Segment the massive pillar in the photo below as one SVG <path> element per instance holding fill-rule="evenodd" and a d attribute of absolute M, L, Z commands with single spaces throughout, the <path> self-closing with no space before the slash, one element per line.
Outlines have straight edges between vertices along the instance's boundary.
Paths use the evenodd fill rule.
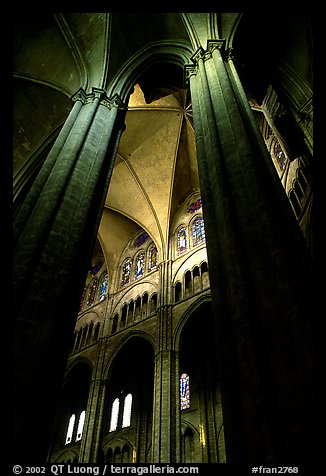
<path fill-rule="evenodd" d="M 311 435 L 312 377 L 310 259 L 306 245 L 292 213 L 287 198 L 256 128 L 252 115 L 233 65 L 228 64 L 223 40 L 208 41 L 207 50 L 201 48 L 192 56 L 193 64 L 186 67 L 191 91 L 201 191 L 203 206 L 219 368 L 220 368 L 227 462 L 300 464 L 311 459 Z"/>
<path fill-rule="evenodd" d="M 159 335 L 158 350 L 155 357 L 154 393 L 153 416 L 152 445 L 153 447 L 153 462 L 170 463 L 176 462 L 177 455 L 176 428 L 176 420 L 177 390 L 178 380 L 176 377 L 176 354 L 172 347 L 172 317 L 171 294 L 171 286 L 172 260 L 164 261 L 159 265 L 161 289 L 160 300 L 158 308 Z"/>
<path fill-rule="evenodd" d="M 88 265 L 87 261 L 94 243 L 114 162 L 117 146 L 123 126 L 125 108 L 118 96 L 107 98 L 104 91 L 94 88 L 89 95 L 81 89 L 73 98 L 75 103 L 68 118 L 24 202 L 15 215 L 14 228 L 14 262 L 13 273 L 14 295 L 14 362 L 12 371 L 14 376 L 14 422 L 13 437 L 14 459 L 18 461 L 45 462 L 51 430 L 55 402 L 62 378 L 69 349 L 69 337 L 73 332 L 80 297 Z"/>

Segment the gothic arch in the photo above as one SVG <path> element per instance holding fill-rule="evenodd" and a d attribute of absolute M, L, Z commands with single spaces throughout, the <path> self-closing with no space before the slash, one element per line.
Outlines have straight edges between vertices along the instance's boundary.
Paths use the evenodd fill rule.
<path fill-rule="evenodd" d="M 192 315 L 202 304 L 207 303 L 211 303 L 211 297 L 208 295 L 202 295 L 193 303 L 188 308 L 180 319 L 178 323 L 174 332 L 173 341 L 173 348 L 177 351 L 180 347 L 180 340 L 182 332 L 186 324 L 191 317 Z"/>
<path fill-rule="evenodd" d="M 212 306 L 210 300 L 206 299 L 195 306 L 185 316 L 179 337 L 177 351 L 179 359 L 179 375 L 187 374 L 187 378 L 180 380 L 180 396 L 181 430 L 180 439 L 182 454 L 186 462 L 220 462 L 224 457 L 224 448 L 222 440 L 218 443 L 223 423 L 220 386 L 220 370 L 216 350 L 216 343 L 214 334 L 212 330 L 214 326 L 214 319 Z M 191 424 L 198 430 L 195 434 L 192 428 L 186 435 L 182 423 Z M 210 441 L 209 447 L 205 442 Z M 199 439 L 194 437 L 199 434 Z"/>
<path fill-rule="evenodd" d="M 89 363 L 88 359 L 83 358 L 79 358 L 74 360 L 73 364 L 68 369 L 61 390 L 59 397 L 55 421 L 54 436 L 55 445 L 62 448 L 66 451 L 75 449 L 68 446 L 77 444 L 80 448 L 81 435 L 83 431 L 83 424 L 81 430 L 79 425 L 81 415 L 87 411 L 87 407 L 92 376 L 92 367 Z M 69 440 L 67 437 L 69 433 Z M 72 421 L 72 427 L 70 425 Z"/>
<path fill-rule="evenodd" d="M 71 462 L 78 461 L 78 453 L 72 449 L 67 450 L 69 451 L 65 450 L 59 454 L 55 460 L 54 463 L 67 463 L 69 459 L 70 461 Z"/>
<path fill-rule="evenodd" d="M 133 451 L 133 447 L 129 440 L 127 438 L 119 436 L 120 437 L 114 437 L 110 439 L 103 445 L 102 449 L 105 454 L 110 450 L 112 450 L 112 454 L 118 448 L 120 448 L 122 453 L 123 448 L 127 447 L 129 451 L 129 455 L 131 455 L 132 457 Z"/>
<path fill-rule="evenodd" d="M 130 461 L 131 457 L 136 462 L 143 461 L 152 429 L 154 382 L 154 347 L 145 337 L 134 334 L 133 338 L 125 339 L 118 352 L 115 352 L 114 361 L 112 358 L 106 381 L 101 428 L 101 447 L 105 447 L 110 440 L 125 438 L 134 446 L 135 452 L 128 451 L 123 455 Z M 122 457 L 125 445 L 116 445 L 120 453 L 117 458 Z M 115 449 L 111 446 L 113 457 Z"/>
<path fill-rule="evenodd" d="M 155 339 L 151 335 L 146 332 L 139 330 L 134 330 L 136 331 L 129 332 L 128 335 L 124 335 L 113 350 L 105 366 L 104 373 L 104 378 L 109 379 L 111 374 L 113 365 L 116 360 L 129 342 L 135 339 L 141 339 L 149 343 L 152 348 L 154 354 L 156 352 L 156 348 Z"/>
<path fill-rule="evenodd" d="M 181 418 L 181 457 L 183 462 L 192 462 L 186 458 L 190 456 L 186 454 L 185 441 L 187 435 L 191 434 L 193 441 L 193 458 L 195 455 L 200 456 L 201 451 L 200 450 L 200 435 L 198 429 L 191 423 L 185 419 Z"/>
<path fill-rule="evenodd" d="M 117 93 L 125 104 L 128 100 L 130 92 L 143 73 L 149 70 L 153 65 L 163 64 L 172 64 L 183 69 L 184 65 L 189 63 L 193 52 L 190 45 L 184 42 L 173 42 L 166 40 L 163 40 L 150 43 L 132 55 L 127 62 L 122 65 L 111 82 L 107 86 L 107 93 L 109 97 Z"/>
<path fill-rule="evenodd" d="M 89 368 L 92 373 L 93 371 L 93 365 L 91 361 L 86 357 L 82 355 L 75 358 L 70 361 L 68 361 L 65 373 L 65 377 L 64 379 L 65 383 L 66 381 L 77 366 L 82 365 L 84 365 Z"/>

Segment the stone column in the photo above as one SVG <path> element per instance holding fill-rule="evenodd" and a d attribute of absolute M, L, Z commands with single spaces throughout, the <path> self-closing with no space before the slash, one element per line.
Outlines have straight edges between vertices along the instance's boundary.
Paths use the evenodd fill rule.
<path fill-rule="evenodd" d="M 50 437 L 55 400 L 62 379 L 78 309 L 78 304 L 87 270 L 87 263 L 94 245 L 110 178 L 114 164 L 117 145 L 123 126 L 125 107 L 117 96 L 107 98 L 104 91 L 94 88 L 90 94 L 80 91 L 76 99 L 78 104 L 74 106 L 66 126 L 51 150 L 29 194 L 26 204 L 18 211 L 14 225 L 15 240 L 13 276 L 14 292 L 14 357 L 13 361 L 15 417 L 13 436 L 14 440 L 13 446 L 21 460 L 44 462 Z"/>
<path fill-rule="evenodd" d="M 152 442 L 153 448 L 153 461 L 163 463 L 176 462 L 176 413 L 175 409 L 176 401 L 176 386 L 178 382 L 176 375 L 176 354 L 172 348 L 172 317 L 171 294 L 171 284 L 172 260 L 162 262 L 159 266 L 161 289 L 160 300 L 158 308 L 158 329 L 159 349 L 155 356 L 154 394 Z"/>
<path fill-rule="evenodd" d="M 205 224 L 210 279 L 221 382 L 227 462 L 250 463 L 275 463 L 282 461 L 287 464 L 309 461 L 312 448 L 306 436 L 311 434 L 312 381 L 311 361 L 312 355 L 310 322 L 311 316 L 310 287 L 311 267 L 309 253 L 300 231 L 290 212 L 290 206 L 276 174 L 272 172 L 268 158 L 255 129 L 253 119 L 240 85 L 224 55 L 224 42 L 220 40 L 208 41 L 207 50 L 199 48 L 192 58 L 193 64 L 186 67 L 190 84 L 196 139 L 199 174 Z"/>
<path fill-rule="evenodd" d="M 88 463 L 92 463 L 97 462 L 100 449 L 101 437 L 101 430 L 103 422 L 103 417 L 105 406 L 106 381 L 103 377 L 104 364 L 105 360 L 105 354 L 107 350 L 106 339 L 101 338 L 98 343 L 98 352 L 94 372 L 94 376 L 91 382 L 90 388 L 84 428 L 79 457 L 79 462 Z"/>
<path fill-rule="evenodd" d="M 74 105 L 61 129 L 59 134 L 52 147 L 42 168 L 33 184 L 33 188 L 30 189 L 24 200 L 20 205 L 16 205 L 14 199 L 15 228 L 14 231 L 14 242 L 24 226 L 37 200 L 39 194 L 42 189 L 55 162 L 77 118 L 85 98 L 85 92 L 81 89 L 71 98 L 74 102 Z M 19 194 L 17 190 L 17 197 Z"/>

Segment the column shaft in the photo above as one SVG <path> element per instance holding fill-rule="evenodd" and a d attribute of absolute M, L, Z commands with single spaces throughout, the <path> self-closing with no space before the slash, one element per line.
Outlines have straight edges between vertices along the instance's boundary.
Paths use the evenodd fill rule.
<path fill-rule="evenodd" d="M 172 348 L 172 320 L 171 293 L 171 283 L 172 261 L 167 261 L 160 264 L 160 277 L 161 287 L 160 304 L 158 308 L 159 336 L 159 349 L 155 357 L 154 393 L 153 424 L 153 461 L 165 463 L 176 462 L 177 455 L 176 450 L 177 445 L 176 440 L 176 411 L 175 411 L 177 388 L 176 365 L 176 355 Z"/>
<path fill-rule="evenodd" d="M 33 449 L 38 448 L 38 461 L 45 461 L 55 400 L 62 378 L 75 322 L 89 258 L 94 244 L 121 131 L 124 108 L 117 97 L 108 100 L 101 91 L 95 90 L 87 98 L 61 148 L 47 179 L 43 181 L 43 187 L 23 229 L 18 237 L 14 258 L 14 304 L 15 308 L 14 343 L 14 367 L 16 387 L 14 392 L 16 413 L 14 435 L 18 452 L 23 459 L 37 458 Z M 31 428 L 27 443 L 24 437 L 26 428 Z"/>
<path fill-rule="evenodd" d="M 311 347 L 309 321 L 311 309 L 308 252 L 295 221 L 289 218 L 289 206 L 281 195 L 281 186 L 275 184 L 275 177 L 266 165 L 266 156 L 262 157 L 262 147 L 248 119 L 248 112 L 242 103 L 244 99 L 234 87 L 220 51 L 215 42 L 210 42 L 208 51 L 200 50 L 193 57 L 195 64 L 189 68 L 197 148 L 198 165 L 203 205 L 211 286 L 216 327 L 216 335 L 222 383 L 221 387 L 224 419 L 227 461 L 232 462 L 278 461 L 284 459 L 294 462 L 308 460 L 310 448 L 306 445 L 304 436 L 309 430 L 309 412 L 304 413 L 311 403 Z"/>
<path fill-rule="evenodd" d="M 98 461 L 101 439 L 101 433 L 103 422 L 103 418 L 105 407 L 106 382 L 103 376 L 103 369 L 105 360 L 106 344 L 105 340 L 101 339 L 98 344 L 98 354 L 94 374 L 94 378 L 91 382 L 85 422 L 82 441 L 79 456 L 79 462 L 88 463 L 94 463 Z"/>

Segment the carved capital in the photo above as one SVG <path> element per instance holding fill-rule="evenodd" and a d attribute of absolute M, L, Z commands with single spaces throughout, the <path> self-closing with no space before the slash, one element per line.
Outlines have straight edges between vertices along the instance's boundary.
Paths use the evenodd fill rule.
<path fill-rule="evenodd" d="M 218 49 L 224 57 L 225 49 L 225 40 L 223 39 L 214 40 L 210 39 L 212 40 L 207 40 L 207 46 L 206 50 L 202 47 L 200 46 L 191 57 L 191 59 L 195 65 L 198 65 L 199 60 L 205 61 L 211 58 L 214 50 Z"/>
<path fill-rule="evenodd" d="M 207 52 L 201 47 L 199 47 L 191 57 L 192 62 L 197 65 L 198 65 L 199 60 L 205 60 L 205 56 Z"/>
<path fill-rule="evenodd" d="M 103 105 L 109 109 L 115 108 L 121 110 L 126 110 L 127 108 L 126 106 L 121 99 L 118 94 L 116 94 L 111 98 L 109 98 L 105 96 L 101 101 L 101 105 Z"/>
<path fill-rule="evenodd" d="M 85 91 L 83 88 L 79 88 L 79 89 L 71 98 L 71 99 L 73 102 L 80 101 L 84 104 L 85 104 L 87 96 L 86 92 Z"/>
<path fill-rule="evenodd" d="M 90 103 L 91 103 L 97 98 L 101 98 L 101 96 L 105 94 L 105 91 L 101 89 L 97 88 L 92 88 L 92 92 L 90 93 L 86 93 L 84 89 L 80 88 L 71 98 L 74 102 L 80 100 L 83 104 L 84 105 Z"/>
<path fill-rule="evenodd" d="M 207 40 L 207 51 L 209 51 L 211 53 L 216 49 L 220 50 L 222 54 L 225 50 L 225 39 L 220 39 L 216 40 L 215 38 L 214 40 L 210 39 L 212 40 Z"/>
<path fill-rule="evenodd" d="M 105 91 L 102 89 L 93 87 L 92 90 L 91 97 L 92 95 L 93 99 L 101 99 L 104 95 L 105 97 Z"/>
<path fill-rule="evenodd" d="M 88 94 L 87 95 L 85 103 L 86 104 L 92 103 L 96 99 L 100 100 L 104 95 L 105 97 L 105 91 L 102 89 L 93 87 L 92 90 L 92 92 Z"/>
<path fill-rule="evenodd" d="M 226 43 L 225 39 L 221 39 L 217 40 L 208 40 L 207 43 L 207 49 L 212 55 L 215 49 L 219 50 L 220 53 L 223 60 L 226 61 L 233 60 L 234 58 L 234 51 L 232 47 L 228 48 L 226 48 Z"/>
<path fill-rule="evenodd" d="M 184 66 L 184 82 L 187 86 L 189 83 L 190 77 L 192 76 L 196 76 L 198 68 L 197 65 L 191 64 Z"/>
<path fill-rule="evenodd" d="M 72 101 L 76 102 L 77 101 L 81 101 L 83 105 L 91 103 L 97 98 L 100 102 L 100 103 L 109 109 L 116 108 L 120 110 L 126 110 L 127 108 L 118 95 L 119 94 L 115 94 L 112 98 L 107 98 L 105 90 L 98 88 L 93 87 L 92 92 L 87 94 L 83 88 L 81 88 L 71 97 Z"/>

